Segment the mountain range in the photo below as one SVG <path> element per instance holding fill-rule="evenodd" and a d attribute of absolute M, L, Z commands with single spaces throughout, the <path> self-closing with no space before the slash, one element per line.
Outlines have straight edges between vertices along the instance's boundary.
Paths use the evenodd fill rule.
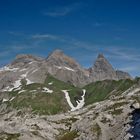
<path fill-rule="evenodd" d="M 42 58 L 30 55 L 18 55 L 14 61 L 10 64 L 0 69 L 0 89 L 3 90 L 13 88 L 20 86 L 20 81 L 22 80 L 26 80 L 27 84 L 32 83 L 43 83 L 45 80 L 47 76 L 48 73 L 57 79 L 71 84 L 75 86 L 81 87 L 93 82 L 106 80 L 108 80 L 132 79 L 132 78 L 128 73 L 121 71 L 115 70 L 108 61 L 102 54 L 99 54 L 94 64 L 91 68 L 87 69 L 84 68 L 79 64 L 72 58 L 66 55 L 60 50 L 55 50 L 46 58 Z"/>
<path fill-rule="evenodd" d="M 60 50 L 55 50 L 46 58 L 37 57 L 37 56 L 23 54 L 18 56 L 9 64 L 0 69 L 0 140 L 74 140 L 128 140 L 136 135 L 129 133 L 132 129 L 135 129 L 135 124 L 131 128 L 132 117 L 131 113 L 135 110 L 140 108 L 140 101 L 139 97 L 140 93 L 140 78 L 133 79 L 128 73 L 121 71 L 115 70 L 105 57 L 101 54 L 99 54 L 94 64 L 88 69 L 84 68 L 72 58 L 66 55 Z"/>

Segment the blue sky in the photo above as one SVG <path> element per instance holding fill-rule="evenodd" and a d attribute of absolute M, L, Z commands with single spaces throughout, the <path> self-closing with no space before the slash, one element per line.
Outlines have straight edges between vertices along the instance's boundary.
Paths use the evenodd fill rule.
<path fill-rule="evenodd" d="M 75 58 L 82 66 L 86 67 L 90 67 L 99 53 L 103 53 L 109 60 L 115 69 L 119 69 L 124 70 L 128 72 L 134 76 L 140 76 L 140 7 L 140 0 L 0 0 L 0 66 L 10 63 L 11 60 L 15 58 L 16 55 L 21 53 L 38 55 L 40 56 L 47 57 L 48 53 L 49 53 L 55 49 L 61 49 L 67 54 Z"/>

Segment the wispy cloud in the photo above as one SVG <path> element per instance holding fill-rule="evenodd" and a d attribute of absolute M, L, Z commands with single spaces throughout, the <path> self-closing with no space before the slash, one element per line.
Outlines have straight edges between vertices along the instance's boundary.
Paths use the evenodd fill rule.
<path fill-rule="evenodd" d="M 56 40 L 60 38 L 60 37 L 54 35 L 48 34 L 36 34 L 31 36 L 33 37 L 31 38 L 36 39 L 49 39 Z"/>
<path fill-rule="evenodd" d="M 65 44 L 70 46 L 66 49 L 72 50 L 73 49 L 82 49 L 88 52 L 97 53 L 101 53 L 99 52 L 105 53 L 106 56 L 111 59 L 120 59 L 126 61 L 140 61 L 140 54 L 138 53 L 137 52 L 135 48 L 130 48 L 123 46 L 108 46 L 100 44 L 96 44 L 79 40 L 69 37 L 68 37 L 61 35 L 47 34 L 47 33 L 45 34 L 35 34 L 31 35 L 27 34 L 28 35 L 23 34 L 23 38 L 26 37 L 24 40 L 25 42 L 23 42 L 22 46 L 26 45 L 26 42 L 29 42 L 32 44 L 30 47 L 28 46 L 29 49 L 32 45 L 32 47 L 37 47 L 43 41 L 47 41 L 52 40 L 64 43 Z M 14 45 L 14 49 L 19 49 L 22 47 L 18 47 L 16 44 L 16 48 Z M 12 35 L 15 35 L 15 31 L 14 33 L 13 31 Z M 16 34 L 17 36 L 18 34 L 18 33 Z M 19 35 L 21 35 L 20 33 Z"/>
<path fill-rule="evenodd" d="M 38 40 L 56 40 L 60 42 L 65 42 L 63 43 L 69 44 L 72 46 L 68 48 L 70 49 L 74 49 L 75 47 L 81 49 L 83 49 L 89 52 L 96 52 L 101 53 L 99 52 L 105 53 L 105 55 L 109 58 L 119 59 L 127 61 L 140 61 L 140 54 L 139 54 L 135 51 L 135 47 L 134 49 L 130 49 L 126 47 L 126 48 L 125 50 L 125 46 L 109 46 L 98 44 L 89 43 L 75 39 L 67 37 L 55 35 L 47 34 L 35 34 L 37 35 L 32 35 L 32 38 Z"/>
<path fill-rule="evenodd" d="M 9 31 L 8 34 L 15 36 L 23 36 L 25 34 L 21 32 Z"/>
<path fill-rule="evenodd" d="M 83 7 L 83 4 L 81 3 L 76 3 L 66 6 L 64 6 L 56 7 L 46 11 L 42 12 L 44 14 L 42 15 L 53 17 L 58 17 L 65 16 Z"/>
<path fill-rule="evenodd" d="M 136 65 L 131 66 L 133 65 L 124 67 L 120 68 L 122 67 L 118 68 L 123 71 L 130 72 L 128 73 L 138 72 L 140 70 L 140 66 Z"/>
<path fill-rule="evenodd" d="M 117 68 L 118 68 L 125 71 L 131 72 L 138 71 L 139 69 L 139 67 L 135 66 L 140 60 L 140 56 L 138 52 L 135 48 L 131 48 L 124 46 L 113 46 L 111 45 L 109 46 L 101 44 L 96 44 L 88 42 L 83 41 L 69 37 L 61 35 L 50 34 L 46 33 L 47 34 L 42 34 L 36 33 L 38 34 L 27 34 L 26 38 L 24 38 L 26 36 L 24 34 L 23 38 L 25 39 L 23 41 L 23 42 L 18 41 L 16 45 L 15 43 L 10 46 L 11 50 L 9 51 L 19 53 L 24 51 L 25 49 L 28 53 L 28 50 L 41 48 L 42 45 L 42 49 L 49 48 L 51 49 L 48 50 L 58 49 L 58 48 L 61 49 L 65 50 L 67 52 L 74 52 L 70 54 L 82 62 L 88 66 L 89 63 L 87 62 L 94 62 L 98 53 L 104 53 L 107 58 L 112 62 L 110 63 L 117 63 Z M 54 46 L 46 45 L 48 41 L 55 41 L 56 46 Z M 85 56 L 83 60 L 80 59 L 82 59 L 81 56 Z M 121 63 L 119 66 L 118 62 L 122 62 Z M 46 46 L 44 47 L 43 48 L 43 43 Z M 52 47 L 54 48 L 52 49 L 51 47 Z M 129 66 L 130 64 L 130 68 Z"/>
<path fill-rule="evenodd" d="M 124 60 L 131 61 L 140 61 L 140 54 L 138 53 L 137 52 L 135 48 L 134 49 L 126 48 L 126 50 L 124 46 L 113 46 L 115 47 L 111 47 L 108 49 L 109 57 L 111 57 Z"/>
<path fill-rule="evenodd" d="M 69 8 L 62 8 L 64 9 L 58 10 L 47 12 L 42 13 L 46 16 L 55 17 L 65 16 L 71 12 L 73 10 Z"/>
<path fill-rule="evenodd" d="M 55 49 L 62 49 L 73 57 L 78 61 L 85 67 L 87 67 L 91 66 L 94 62 L 98 53 L 104 53 L 114 67 L 121 70 L 126 71 L 135 76 L 138 74 L 140 67 L 139 68 L 140 57 L 138 48 L 132 48 L 124 46 L 115 46 L 111 45 L 97 44 L 89 42 L 87 42 L 83 40 L 82 41 L 71 37 L 60 35 L 51 34 L 47 33 L 43 34 L 35 33 L 37 34 L 22 34 L 14 32 L 10 34 L 14 36 L 17 41 L 15 41 L 5 48 L 0 54 L 0 58 L 3 60 L 8 56 L 10 56 L 10 54 L 13 54 L 13 58 L 16 54 L 24 53 L 28 53 L 32 52 L 32 54 L 40 55 L 46 57 L 49 52 Z M 18 40 L 18 36 L 23 39 L 22 40 Z M 53 46 L 52 44 L 53 41 Z M 37 51 L 39 50 L 40 52 Z"/>

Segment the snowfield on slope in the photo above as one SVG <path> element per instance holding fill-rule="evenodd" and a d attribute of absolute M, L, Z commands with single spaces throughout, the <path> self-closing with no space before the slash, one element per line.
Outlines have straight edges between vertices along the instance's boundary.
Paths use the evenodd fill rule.
<path fill-rule="evenodd" d="M 7 66 L 2 67 L 4 68 L 0 68 L 0 72 L 7 71 L 11 71 L 15 72 L 20 68 L 11 68 Z"/>
<path fill-rule="evenodd" d="M 67 67 L 63 66 L 65 67 L 57 66 L 56 67 L 56 68 L 61 69 L 67 70 L 75 72 L 75 70 L 71 68 Z"/>
<path fill-rule="evenodd" d="M 69 90 L 62 90 L 62 91 L 65 95 L 65 97 L 67 101 L 67 102 L 69 105 L 71 109 L 71 111 L 74 111 L 79 109 L 83 107 L 85 103 L 85 97 L 84 99 L 86 92 L 85 88 L 84 90 L 83 88 L 83 95 L 81 97 L 83 98 L 80 100 L 76 101 L 77 105 L 75 108 L 70 99 L 70 97 L 68 91 Z"/>

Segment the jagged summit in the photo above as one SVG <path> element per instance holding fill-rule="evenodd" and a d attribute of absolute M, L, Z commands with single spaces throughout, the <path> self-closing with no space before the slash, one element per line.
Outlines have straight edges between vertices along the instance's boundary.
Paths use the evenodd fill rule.
<path fill-rule="evenodd" d="M 85 71 L 83 67 L 72 58 L 71 57 L 64 54 L 63 51 L 59 50 L 56 50 L 54 51 L 50 54 L 46 60 L 47 66 L 48 66 L 47 68 L 49 73 L 54 76 L 60 80 L 65 81 L 63 82 L 68 82 L 76 86 L 79 85 L 77 86 L 82 86 L 88 83 L 89 83 L 89 81 Z"/>
<path fill-rule="evenodd" d="M 17 59 L 29 58 L 33 58 L 34 56 L 30 54 L 20 54 L 16 56 L 16 60 Z"/>
<path fill-rule="evenodd" d="M 55 50 L 51 53 L 59 55 L 60 54 L 64 54 L 63 50 L 57 49 Z"/>
<path fill-rule="evenodd" d="M 28 54 L 19 54 L 21 55 L 17 55 L 15 59 L 15 61 L 19 61 L 20 59 L 20 61 L 25 60 L 34 60 L 39 61 L 44 59 L 42 58 L 34 55 Z"/>
<path fill-rule="evenodd" d="M 46 58 L 48 58 L 52 56 L 59 56 L 64 55 L 64 52 L 61 50 L 57 49 L 55 50 L 49 54 L 50 55 Z"/>
<path fill-rule="evenodd" d="M 116 72 L 112 66 L 109 62 L 104 56 L 103 54 L 99 54 L 92 68 L 91 69 L 91 73 L 90 71 L 91 75 L 91 76 L 94 82 L 95 81 L 99 81 L 109 79 L 113 80 L 117 80 Z"/>
<path fill-rule="evenodd" d="M 105 58 L 104 55 L 105 54 L 99 53 L 97 58 L 100 59 L 101 58 Z"/>
<path fill-rule="evenodd" d="M 69 56 L 65 55 L 63 51 L 61 50 L 56 50 L 54 51 L 48 56 L 46 60 L 48 61 L 46 62 L 53 64 L 51 65 L 64 66 L 70 66 L 72 68 L 81 66 L 74 60 L 74 59 Z"/>
<path fill-rule="evenodd" d="M 97 57 L 97 58 L 93 66 L 90 70 L 90 78 L 91 76 L 93 81 L 97 81 L 108 80 L 106 79 L 110 80 L 114 80 L 127 79 L 132 79 L 130 75 L 128 73 L 121 71 L 116 71 L 110 63 L 105 57 L 103 54 L 99 54 Z"/>
<path fill-rule="evenodd" d="M 114 70 L 112 66 L 109 62 L 104 56 L 103 54 L 99 54 L 94 64 L 93 68 L 98 71 L 99 70 L 111 70 L 109 69 Z"/>

